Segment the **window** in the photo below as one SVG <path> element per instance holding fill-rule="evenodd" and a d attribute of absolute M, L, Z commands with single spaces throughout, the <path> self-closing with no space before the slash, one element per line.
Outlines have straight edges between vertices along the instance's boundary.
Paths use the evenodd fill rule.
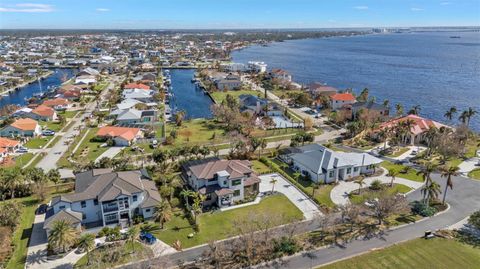
<path fill-rule="evenodd" d="M 329 177 L 333 177 L 334 175 L 334 171 L 330 171 L 329 173 Z"/>
<path fill-rule="evenodd" d="M 146 209 L 145 211 L 148 213 L 150 213 L 151 209 Z"/>
<path fill-rule="evenodd" d="M 137 195 L 133 195 L 132 199 L 134 203 L 135 202 L 136 202 L 138 198 L 137 199 Z"/>
<path fill-rule="evenodd" d="M 98 205 L 98 199 L 94 199 L 94 205 Z"/>
<path fill-rule="evenodd" d="M 81 201 L 81 207 L 84 208 L 86 207 L 86 201 Z"/>
<path fill-rule="evenodd" d="M 240 185 L 242 181 L 240 180 L 242 179 L 238 179 L 236 180 L 232 180 L 232 186 L 235 186 Z"/>
<path fill-rule="evenodd" d="M 82 220 L 85 220 L 86 218 L 86 214 L 84 212 L 82 215 Z"/>
<path fill-rule="evenodd" d="M 60 205 L 59 210 L 61 210 L 65 209 L 65 206 L 61 206 Z"/>
<path fill-rule="evenodd" d="M 223 185 L 227 185 L 227 181 L 223 181 Z"/>
<path fill-rule="evenodd" d="M 351 172 L 351 168 L 347 168 L 347 174 L 350 174 Z"/>
<path fill-rule="evenodd" d="M 358 169 L 358 167 L 354 167 L 354 172 L 358 172 L 359 167 Z"/>
<path fill-rule="evenodd" d="M 233 195 L 236 196 L 240 196 L 240 190 L 235 190 Z"/>

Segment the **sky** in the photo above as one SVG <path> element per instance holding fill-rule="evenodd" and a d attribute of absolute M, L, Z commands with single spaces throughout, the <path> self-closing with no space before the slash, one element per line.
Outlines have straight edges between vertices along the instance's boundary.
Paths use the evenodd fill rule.
<path fill-rule="evenodd" d="M 421 26 L 480 26 L 480 0 L 336 0 L 0 0 L 0 29 L 230 29 L 253 28 L 339 28 L 362 27 L 398 27 Z"/>

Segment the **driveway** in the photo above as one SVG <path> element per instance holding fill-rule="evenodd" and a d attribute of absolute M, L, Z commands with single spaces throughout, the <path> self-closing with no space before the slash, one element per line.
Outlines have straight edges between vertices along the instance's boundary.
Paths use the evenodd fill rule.
<path fill-rule="evenodd" d="M 270 183 L 273 178 L 277 180 L 274 187 L 274 190 L 283 194 L 298 208 L 302 211 L 306 219 L 309 220 L 313 219 L 315 216 L 322 215 L 316 204 L 283 177 L 277 174 L 270 174 L 266 175 L 258 176 L 261 180 L 260 185 L 260 192 L 268 192 L 272 191 L 272 183 Z"/>
<path fill-rule="evenodd" d="M 478 164 L 480 163 L 480 159 L 479 157 L 475 157 L 466 160 L 459 165 L 460 170 L 458 171 L 461 173 L 466 176 L 467 176 L 469 172 L 480 167 Z"/>
<path fill-rule="evenodd" d="M 100 162 L 98 161 L 105 157 L 112 159 L 125 147 L 110 147 L 98 157 L 95 161 L 96 162 Z"/>
<path fill-rule="evenodd" d="M 331 191 L 330 196 L 332 201 L 337 205 L 346 205 L 349 201 L 348 194 L 353 191 L 358 189 L 360 186 L 352 181 L 339 181 L 338 185 L 335 186 Z M 378 180 L 385 184 L 391 182 L 391 177 L 386 176 L 386 170 L 382 168 L 384 173 L 380 176 L 365 178 L 363 188 L 370 186 L 373 181 Z M 423 183 L 397 177 L 394 182 L 395 183 L 405 185 L 415 190 L 423 186 Z"/>

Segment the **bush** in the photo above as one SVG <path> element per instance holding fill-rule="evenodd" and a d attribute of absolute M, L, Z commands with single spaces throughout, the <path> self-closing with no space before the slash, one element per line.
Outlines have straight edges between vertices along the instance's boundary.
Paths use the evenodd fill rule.
<path fill-rule="evenodd" d="M 278 240 L 274 240 L 274 253 L 278 256 L 288 255 L 292 255 L 297 252 L 299 251 L 299 247 L 294 239 L 286 237 L 282 237 Z"/>
<path fill-rule="evenodd" d="M 369 188 L 372 190 L 381 190 L 383 186 L 382 182 L 379 180 L 374 180 L 371 184 Z"/>
<path fill-rule="evenodd" d="M 133 218 L 133 222 L 134 224 L 138 224 L 144 222 L 144 217 L 141 215 L 135 215 Z"/>
<path fill-rule="evenodd" d="M 411 210 L 412 210 L 412 213 L 419 215 L 423 217 L 428 217 L 432 216 L 436 213 L 436 209 L 433 207 L 428 206 L 422 202 L 418 201 L 414 201 L 416 202 L 413 202 Z"/>
<path fill-rule="evenodd" d="M 180 200 L 177 198 L 175 197 L 170 200 L 171 207 L 178 207 L 180 204 Z"/>
<path fill-rule="evenodd" d="M 468 221 L 469 224 L 472 225 L 478 229 L 480 229 L 480 210 L 475 212 L 470 216 L 470 217 Z"/>

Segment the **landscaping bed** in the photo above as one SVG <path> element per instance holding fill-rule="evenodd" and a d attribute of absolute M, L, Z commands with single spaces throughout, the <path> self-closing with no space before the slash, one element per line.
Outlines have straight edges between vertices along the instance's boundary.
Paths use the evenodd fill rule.
<path fill-rule="evenodd" d="M 393 187 L 390 187 L 390 184 L 381 184 L 378 189 L 370 187 L 360 189 L 360 193 L 356 190 L 350 193 L 349 196 L 350 201 L 354 204 L 362 204 L 370 200 L 377 198 L 381 195 L 394 195 L 399 193 L 404 194 L 412 190 L 410 187 L 400 184 L 394 184 Z"/>
<path fill-rule="evenodd" d="M 417 175 L 417 171 L 404 165 L 398 164 L 394 164 L 388 161 L 385 161 L 381 163 L 382 167 L 388 170 L 393 169 L 399 171 L 398 177 L 401 178 L 412 180 L 412 181 L 423 182 L 423 179 L 421 175 Z"/>

